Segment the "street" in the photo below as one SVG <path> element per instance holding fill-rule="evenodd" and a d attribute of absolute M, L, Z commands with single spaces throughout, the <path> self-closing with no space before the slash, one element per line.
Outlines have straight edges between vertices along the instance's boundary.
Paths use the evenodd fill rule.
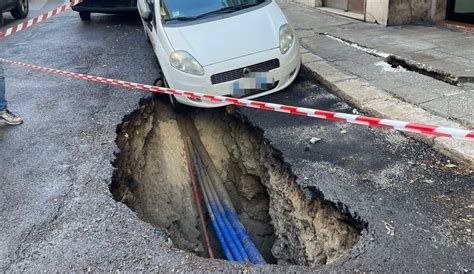
<path fill-rule="evenodd" d="M 24 124 L 16 127 L 0 125 L 0 272 L 73 271 L 287 271 L 448 271 L 453 272 L 472 271 L 472 219 L 474 174 L 471 167 L 406 134 L 396 131 L 235 106 L 213 109 L 192 109 L 183 114 L 175 114 L 169 107 L 168 96 L 39 72 L 4 63 L 9 107 L 23 116 Z M 57 69 L 153 85 L 160 70 L 155 54 L 147 41 L 138 16 L 93 14 L 91 21 L 81 21 L 77 13 L 70 10 L 0 41 L 0 57 Z M 236 186 L 234 201 L 244 223 L 269 264 L 263 266 L 230 262 L 202 258 L 197 222 L 185 222 L 194 218 L 192 195 L 187 178 L 184 154 L 176 140 L 181 133 L 177 121 L 184 115 L 191 117 L 221 176 L 236 184 L 254 180 L 259 182 L 246 189 L 262 188 L 252 195 Z M 308 68 L 303 68 L 294 83 L 284 90 L 257 99 L 261 101 L 347 113 L 365 113 L 363 109 L 340 97 L 319 82 Z M 39 15 L 65 1 L 33 1 L 31 16 Z M 469 128 L 473 110 L 470 104 L 456 121 Z M 5 16 L 6 28 L 15 22 Z M 254 197 L 263 197 L 264 203 L 259 205 Z M 259 229 L 272 232 L 259 233 Z M 312 38 L 302 38 L 308 43 Z"/>

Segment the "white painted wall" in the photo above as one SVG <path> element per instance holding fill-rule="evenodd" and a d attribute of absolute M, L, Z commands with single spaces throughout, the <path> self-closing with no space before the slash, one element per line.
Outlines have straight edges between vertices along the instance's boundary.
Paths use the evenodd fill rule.
<path fill-rule="evenodd" d="M 395 24 L 402 24 L 411 23 L 414 21 L 437 21 L 445 19 L 446 7 L 447 0 L 366 0 L 366 9 L 365 20 L 368 22 L 375 22 L 382 25 Z M 319 7 L 323 6 L 323 0 L 293 0 L 312 7 Z M 474 0 L 464 0 L 467 1 L 472 1 L 474 4 Z"/>
<path fill-rule="evenodd" d="M 322 5 L 322 0 L 294 0 L 297 2 L 313 7 L 321 7 Z"/>
<path fill-rule="evenodd" d="M 388 21 L 389 1 L 390 0 L 367 0 L 366 5 L 366 13 L 365 18 L 367 22 L 376 22 L 379 24 L 383 25 L 387 25 Z"/>

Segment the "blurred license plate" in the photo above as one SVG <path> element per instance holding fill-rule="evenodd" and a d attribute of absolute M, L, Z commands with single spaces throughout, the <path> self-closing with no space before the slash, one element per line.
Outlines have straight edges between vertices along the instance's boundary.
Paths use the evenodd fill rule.
<path fill-rule="evenodd" d="M 242 97 L 254 94 L 263 91 L 271 89 L 274 85 L 275 81 L 274 79 L 269 77 L 264 73 L 253 73 L 251 76 L 245 77 L 233 83 L 231 93 L 232 97 Z"/>

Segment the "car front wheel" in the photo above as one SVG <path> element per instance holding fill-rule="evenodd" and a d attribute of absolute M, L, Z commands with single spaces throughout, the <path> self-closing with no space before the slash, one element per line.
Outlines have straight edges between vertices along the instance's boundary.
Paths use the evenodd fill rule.
<path fill-rule="evenodd" d="M 17 4 L 13 10 L 11 10 L 11 12 L 12 16 L 16 19 L 26 18 L 29 12 L 29 0 L 18 0 L 17 3 Z"/>
<path fill-rule="evenodd" d="M 177 101 L 174 95 L 168 94 L 169 100 L 170 100 L 170 104 L 175 113 L 181 113 L 185 111 L 186 110 L 186 106 Z M 169 88 L 169 87 L 168 83 L 164 77 L 160 74 L 160 76 L 157 80 L 156 79 L 154 84 L 155 86 Z"/>

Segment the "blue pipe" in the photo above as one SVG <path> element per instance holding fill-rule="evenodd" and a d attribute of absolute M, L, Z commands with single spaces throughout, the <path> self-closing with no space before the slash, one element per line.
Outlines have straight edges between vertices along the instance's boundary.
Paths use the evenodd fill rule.
<path fill-rule="evenodd" d="M 212 185 L 206 180 L 207 178 L 205 172 L 203 175 L 201 172 L 203 189 L 209 201 L 214 214 L 216 218 L 218 224 L 224 235 L 224 239 L 226 240 L 229 247 L 236 261 L 241 262 L 245 261 L 249 262 L 249 259 L 241 243 L 240 243 L 236 234 L 228 220 L 227 221 L 226 215 L 222 207 L 218 202 L 217 196 L 213 195 L 212 189 Z M 199 168 L 201 168 L 201 164 L 200 159 L 195 159 L 199 170 L 204 170 Z"/>
<path fill-rule="evenodd" d="M 255 264 L 267 264 L 263 257 L 254 244 L 245 228 L 239 220 L 237 215 L 235 211 L 232 206 L 231 207 L 219 192 L 218 194 L 223 206 L 226 214 L 236 232 L 246 251 L 249 257 L 251 262 Z"/>
<path fill-rule="evenodd" d="M 248 262 L 250 261 L 245 249 L 233 227 L 229 221 L 226 214 L 224 209 L 218 197 L 214 188 L 210 182 L 207 186 L 210 191 L 210 195 L 212 202 L 215 202 L 219 213 L 219 214 L 224 217 L 222 218 L 226 226 L 226 227 L 230 232 L 232 241 L 236 244 L 239 255 L 242 257 L 243 261 Z"/>
<path fill-rule="evenodd" d="M 232 236 L 232 227 L 227 226 L 223 220 L 223 215 L 225 215 L 223 212 L 221 213 L 218 208 L 215 202 L 211 202 L 211 206 L 213 209 L 216 216 L 217 221 L 221 228 L 224 232 L 224 237 L 227 242 L 234 257 L 236 261 L 241 262 L 245 261 L 244 260 L 244 259 L 240 252 L 238 247 Z"/>
<path fill-rule="evenodd" d="M 203 192 L 203 196 L 209 216 L 210 216 L 211 222 L 221 246 L 224 253 L 228 261 L 236 261 L 226 242 L 223 234 L 218 224 L 217 219 L 211 206 L 208 195 L 207 195 L 206 191 L 201 191 Z M 199 167 L 196 167 L 196 171 L 198 178 L 199 176 L 199 181 L 201 185 L 201 189 L 203 190 L 203 182 L 202 184 L 203 177 Z"/>
<path fill-rule="evenodd" d="M 208 183 L 214 192 L 215 198 L 216 201 L 211 202 L 218 202 L 223 210 L 223 216 L 218 216 L 218 221 L 223 217 L 226 219 L 230 220 L 230 227 L 224 228 L 224 236 L 229 239 L 225 232 L 231 231 L 235 233 L 238 237 L 237 242 L 244 247 L 243 254 L 246 254 L 252 263 L 257 264 L 266 264 L 265 260 L 254 244 L 245 228 L 239 220 L 238 216 L 224 187 L 221 181 L 217 182 L 212 182 L 213 180 Z M 201 161 L 200 157 L 197 157 L 196 155 L 199 155 L 199 151 L 195 151 L 195 156 L 196 161 L 198 166 L 197 170 L 201 171 L 200 170 L 199 165 L 205 165 Z M 230 245 L 230 246 L 233 253 L 236 258 L 241 257 L 239 253 L 235 253 L 239 250 L 235 250 L 235 244 Z M 207 198 L 212 200 L 213 198 L 211 194 L 206 190 L 208 196 Z M 204 184 L 206 180 L 203 177 L 202 183 Z M 213 183 L 219 184 L 216 188 Z M 223 193 L 219 191 L 214 190 L 214 188 L 222 191 Z M 217 214 L 221 215 L 217 209 Z M 208 186 L 204 186 L 205 188 L 210 187 Z M 204 176 L 201 174 L 201 178 Z M 220 180 L 217 177 L 216 180 Z"/>

